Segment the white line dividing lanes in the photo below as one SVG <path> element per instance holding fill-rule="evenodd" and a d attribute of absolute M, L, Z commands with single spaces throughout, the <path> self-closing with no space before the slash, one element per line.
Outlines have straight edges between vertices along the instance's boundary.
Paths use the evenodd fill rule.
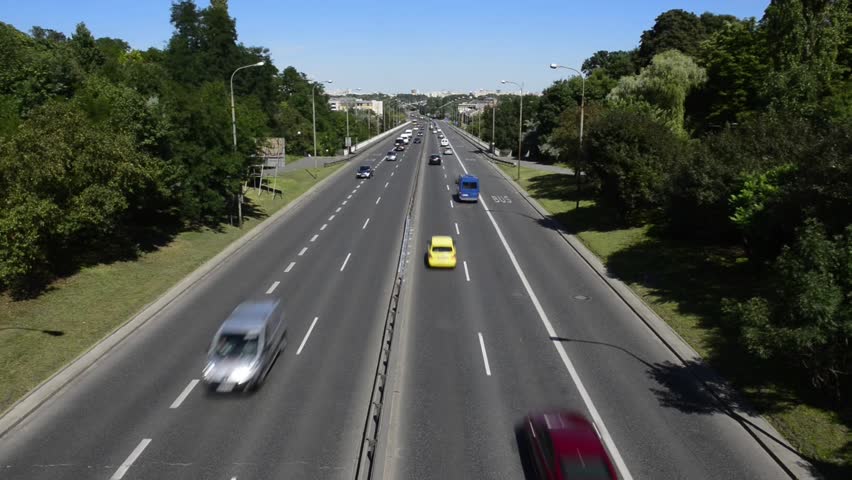
<path fill-rule="evenodd" d="M 267 295 L 271 294 L 277 287 L 280 283 L 279 281 L 275 281 L 268 289 L 266 292 Z"/>
<path fill-rule="evenodd" d="M 303 256 L 304 254 L 308 249 L 309 248 L 305 247 L 298 253 L 298 256 Z"/>
<path fill-rule="evenodd" d="M 385 188 L 387 188 L 389 184 L 389 180 L 388 183 L 387 181 L 384 187 Z"/>
<path fill-rule="evenodd" d="M 177 409 L 183 402 L 188 396 L 195 386 L 199 383 L 199 379 L 192 379 L 189 383 L 173 403 L 168 407 L 171 409 Z"/>
<path fill-rule="evenodd" d="M 322 231 L 326 229 L 327 228 L 327 224 L 323 224 L 320 229 Z"/>
<path fill-rule="evenodd" d="M 295 266 L 296 262 L 292 262 L 286 267 L 285 272 L 285 273 L 289 273 L 294 266 Z"/>
<path fill-rule="evenodd" d="M 459 227 L 457 222 L 454 223 L 455 227 L 456 233 L 458 235 L 460 235 L 460 232 Z"/>
<path fill-rule="evenodd" d="M 135 461 L 141 454 L 152 440 L 147 438 L 142 440 L 115 472 L 111 478 L 111 480 L 121 480 L 123 477 Z"/>
<path fill-rule="evenodd" d="M 352 195 L 351 194 L 347 196 L 347 200 L 352 198 Z"/>
<path fill-rule="evenodd" d="M 364 230 L 368 224 L 370 220 L 370 218 L 367 218 L 365 222 L 362 227 L 362 230 Z"/>
<path fill-rule="evenodd" d="M 341 211 L 342 207 L 338 207 L 335 212 L 338 213 Z"/>
<path fill-rule="evenodd" d="M 376 201 L 375 203 L 376 205 L 380 202 L 381 198 L 381 196 L 379 196 Z"/>
<path fill-rule="evenodd" d="M 478 336 L 482 354 L 486 373 L 487 376 L 491 376 L 491 371 L 484 343 L 483 335 L 479 331 Z"/>
<path fill-rule="evenodd" d="M 466 279 L 469 283 L 470 282 L 470 278 L 468 268 L 466 261 L 463 261 L 463 264 L 465 272 Z"/>
<path fill-rule="evenodd" d="M 340 269 L 340 272 L 343 272 L 351 255 L 351 251 L 350 253 L 348 253 Z"/>
<path fill-rule="evenodd" d="M 314 241 L 318 238 L 318 234 L 315 234 L 310 240 L 310 242 L 316 242 Z"/>
<path fill-rule="evenodd" d="M 335 217 L 334 213 L 333 215 L 331 215 L 328 219 L 328 221 L 332 221 Z"/>
<path fill-rule="evenodd" d="M 445 185 L 448 192 L 450 190 L 449 185 Z"/>
<path fill-rule="evenodd" d="M 348 201 L 349 200 L 344 200 L 342 203 L 342 205 L 346 205 Z"/>
<path fill-rule="evenodd" d="M 450 199 L 450 207 L 453 208 L 454 208 L 454 203 L 452 199 Z"/>
<path fill-rule="evenodd" d="M 318 317 L 315 317 L 312 322 L 305 336 L 298 349 L 296 354 L 299 355 L 303 349 L 308 339 L 318 320 Z"/>

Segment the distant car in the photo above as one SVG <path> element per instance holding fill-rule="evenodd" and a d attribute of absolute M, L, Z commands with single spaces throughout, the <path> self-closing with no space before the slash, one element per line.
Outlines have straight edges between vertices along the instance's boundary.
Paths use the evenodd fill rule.
<path fill-rule="evenodd" d="M 417 144 L 421 143 L 421 139 L 420 137 L 417 137 L 414 139 L 414 143 Z"/>
<path fill-rule="evenodd" d="M 445 147 L 449 146 L 449 142 L 448 139 L 444 138 L 440 141 L 440 145 L 443 147 Z"/>
<path fill-rule="evenodd" d="M 219 392 L 229 392 L 235 389 L 253 390 L 259 387 L 265 379 L 275 360 L 286 345 L 286 333 L 287 327 L 284 316 L 283 305 L 280 300 L 244 301 L 230 314 L 217 331 L 214 336 L 207 354 L 207 363 L 201 374 L 204 383 Z"/>
<path fill-rule="evenodd" d="M 397 159 L 397 155 L 395 151 L 391 151 L 389 152 L 388 152 L 385 158 L 386 160 L 391 161 L 396 161 Z"/>
<path fill-rule="evenodd" d="M 615 470 L 597 433 L 592 424 L 581 415 L 566 411 L 552 411 L 525 416 L 522 428 L 529 451 L 532 467 L 540 479 L 617 479 Z"/>
<path fill-rule="evenodd" d="M 446 137 L 441 133 L 439 133 L 438 136 L 438 138 L 443 139 Z"/>
<path fill-rule="evenodd" d="M 399 152 L 400 151 L 404 151 L 405 149 L 405 145 L 403 144 L 399 145 L 398 144 L 395 148 L 395 150 Z"/>
<path fill-rule="evenodd" d="M 444 155 L 451 155 L 453 154 L 453 150 L 452 149 L 448 147 L 443 152 Z"/>
<path fill-rule="evenodd" d="M 373 168 L 368 165 L 361 165 L 356 172 L 356 178 L 373 178 Z"/>
<path fill-rule="evenodd" d="M 442 157 L 438 154 L 431 154 L 429 158 L 429 162 L 427 162 L 431 165 L 441 165 L 442 163 Z"/>
<path fill-rule="evenodd" d="M 456 252 L 453 239 L 449 236 L 433 236 L 427 246 L 427 263 L 430 268 L 456 268 Z"/>

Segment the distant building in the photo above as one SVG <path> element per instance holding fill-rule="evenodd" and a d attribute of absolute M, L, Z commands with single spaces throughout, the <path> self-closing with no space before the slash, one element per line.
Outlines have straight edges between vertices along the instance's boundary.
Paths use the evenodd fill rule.
<path fill-rule="evenodd" d="M 485 98 L 487 99 L 476 100 L 460 103 L 456 106 L 459 113 L 463 113 L 467 115 L 474 116 L 481 114 L 485 108 L 493 105 L 497 102 L 495 98 Z"/>
<path fill-rule="evenodd" d="M 331 111 L 337 111 L 352 110 L 371 111 L 376 115 L 383 115 L 383 101 L 373 100 L 365 100 L 352 97 L 331 97 L 328 101 Z"/>
<path fill-rule="evenodd" d="M 411 92 L 412 95 L 418 95 L 418 90 L 416 89 L 412 89 Z"/>

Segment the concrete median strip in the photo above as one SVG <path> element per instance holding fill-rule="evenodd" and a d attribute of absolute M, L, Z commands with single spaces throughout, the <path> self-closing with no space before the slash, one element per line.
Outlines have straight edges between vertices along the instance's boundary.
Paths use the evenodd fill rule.
<path fill-rule="evenodd" d="M 99 360 L 110 353 L 137 330 L 186 293 L 241 250 L 279 221 L 288 217 L 306 205 L 337 178 L 350 172 L 345 168 L 341 168 L 318 182 L 300 196 L 281 208 L 233 242 L 186 277 L 115 329 L 101 341 L 93 345 L 40 384 L 8 409 L 0 419 L 0 439 L 12 429 L 50 399 L 59 393 Z M 407 124 L 374 137 L 374 143 L 392 135 Z M 284 272 L 289 272 L 296 263 L 292 262 Z"/>

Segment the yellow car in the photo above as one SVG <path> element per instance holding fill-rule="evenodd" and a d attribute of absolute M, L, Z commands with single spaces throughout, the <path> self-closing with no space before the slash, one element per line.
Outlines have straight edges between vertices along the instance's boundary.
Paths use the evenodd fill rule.
<path fill-rule="evenodd" d="M 456 264 L 456 251 L 452 237 L 448 236 L 433 236 L 427 247 L 427 258 L 428 266 L 432 268 L 455 268 Z"/>

